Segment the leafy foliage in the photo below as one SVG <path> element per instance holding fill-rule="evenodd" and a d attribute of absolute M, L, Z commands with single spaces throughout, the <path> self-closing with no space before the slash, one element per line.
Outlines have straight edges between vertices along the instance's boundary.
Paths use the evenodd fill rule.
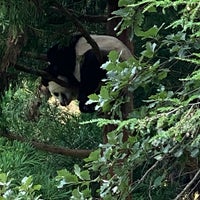
<path fill-rule="evenodd" d="M 39 196 L 37 188 L 33 189 L 31 174 L 35 175 L 36 171 L 47 172 L 34 181 L 42 185 L 40 191 L 43 198 L 66 199 L 71 191 L 71 199 L 91 199 L 95 197 L 106 199 L 125 199 L 131 194 L 134 199 L 151 199 L 158 200 L 188 198 L 196 198 L 199 194 L 199 147 L 200 113 L 199 108 L 200 80 L 200 60 L 199 19 L 200 5 L 198 0 L 185 1 L 179 0 L 174 1 L 164 0 L 155 1 L 151 0 L 120 0 L 118 5 L 122 8 L 112 14 L 122 18 L 117 28 L 120 34 L 125 28 L 132 28 L 132 37 L 135 42 L 135 56 L 124 62 L 119 62 L 119 55 L 115 52 L 109 53 L 109 61 L 102 66 L 107 72 L 107 79 L 99 94 L 90 95 L 90 102 L 97 102 L 97 108 L 111 115 L 112 119 L 94 119 L 83 116 L 77 117 L 66 115 L 54 107 L 41 105 L 40 117 L 30 122 L 27 118 L 27 108 L 29 104 L 35 97 L 31 89 L 36 86 L 29 86 L 27 80 L 22 80 L 23 86 L 16 90 L 10 89 L 2 100 L 2 119 L 0 123 L 1 129 L 19 133 L 24 136 L 31 137 L 72 148 L 79 147 L 98 147 L 100 131 L 96 129 L 96 124 L 100 127 L 110 124 L 116 128 L 107 135 L 108 143 L 99 145 L 99 149 L 95 151 L 85 160 L 85 164 L 82 168 L 75 164 L 72 171 L 74 159 L 64 160 L 59 157 L 48 157 L 36 154 L 32 155 L 33 150 L 26 146 L 26 155 L 37 156 L 30 161 L 23 151 L 13 160 L 15 149 L 20 149 L 19 144 L 13 143 L 14 149 L 8 153 L 5 145 L 1 144 L 1 167 L 5 173 L 10 171 L 11 177 L 17 177 L 16 185 L 24 184 L 32 187 L 25 187 L 27 196 L 34 195 Z M 19 31 L 29 29 L 29 42 L 25 50 L 35 48 L 41 53 L 53 40 L 62 41 L 67 39 L 66 35 L 74 32 L 76 28 L 66 17 L 55 12 L 53 1 L 44 1 L 40 4 L 32 4 L 40 1 L 27 1 L 23 7 L 19 7 L 24 1 L 2 1 L 0 20 L 3 42 L 5 42 L 5 35 L 10 31 L 15 34 Z M 81 13 L 96 13 L 105 11 L 103 1 L 78 1 L 64 0 L 59 2 L 77 10 L 77 17 Z M 125 87 L 134 94 L 134 109 L 127 120 L 122 120 L 121 105 L 129 100 L 123 93 Z M 7 179 L 7 174 L 3 174 L 4 184 L 0 191 L 2 196 L 10 187 L 10 179 Z M 55 167 L 51 170 L 57 171 L 57 177 L 52 181 L 48 178 L 56 175 L 45 165 L 38 165 L 53 159 L 49 165 Z M 100 24 L 87 26 L 91 30 L 96 29 Z M 19 61 L 30 64 L 30 60 L 23 58 Z M 128 140 L 124 142 L 124 132 L 129 134 Z M 29 177 L 24 179 L 24 183 L 18 183 L 24 176 Z M 53 187 L 55 180 L 58 188 Z M 91 5 L 95 6 L 95 10 L 91 10 Z M 51 195 L 47 192 L 50 187 Z M 67 166 L 69 168 L 61 170 Z M 118 119 L 114 119 L 117 115 Z"/>
<path fill-rule="evenodd" d="M 90 149 L 98 145 L 98 143 L 101 139 L 101 134 L 100 129 L 97 129 L 96 126 L 90 126 L 80 125 L 79 122 L 84 120 L 85 118 L 90 119 L 94 116 L 84 115 L 71 114 L 62 109 L 57 108 L 54 104 L 47 104 L 44 98 L 42 105 L 35 111 L 39 112 L 37 117 L 31 120 L 29 114 L 30 116 L 31 105 L 33 102 L 38 101 L 36 92 L 39 82 L 39 80 L 34 83 L 28 82 L 24 79 L 21 86 L 18 86 L 18 89 L 11 89 L 7 91 L 2 101 L 2 121 L 0 122 L 0 126 L 4 128 L 13 133 L 17 133 L 30 139 L 37 138 L 37 140 L 46 141 L 51 144 L 60 144 L 60 141 L 62 141 L 62 146 L 69 148 Z M 77 139 L 77 134 L 79 136 Z"/>
<path fill-rule="evenodd" d="M 0 178 L 1 186 L 0 193 L 0 197 L 2 200 L 11 199 L 24 199 L 33 200 L 31 199 L 37 200 L 41 199 L 41 195 L 36 195 L 35 192 L 40 190 L 41 186 L 42 185 L 33 185 L 32 180 L 33 182 L 32 176 L 26 177 L 25 176 L 21 182 L 21 185 L 17 186 L 18 187 L 13 187 L 12 184 L 13 179 L 9 179 L 9 173 L 0 173 Z M 18 191 L 18 194 L 15 194 L 15 190 Z"/>
<path fill-rule="evenodd" d="M 199 174 L 199 137 L 200 123 L 199 94 L 200 91 L 199 52 L 200 47 L 198 38 L 199 30 L 197 30 L 199 17 L 199 2 L 195 1 L 174 1 L 173 5 L 171 1 L 146 1 L 120 0 L 119 5 L 124 7 L 114 13 L 122 17 L 121 26 L 122 30 L 132 26 L 136 37 L 143 39 L 143 45 L 138 57 L 130 58 L 130 60 L 121 63 L 118 58 L 119 55 L 115 52 L 109 53 L 109 61 L 101 67 L 107 70 L 107 80 L 99 95 L 95 94 L 90 96 L 90 102 L 98 102 L 97 109 L 101 109 L 106 112 L 110 112 L 111 116 L 119 116 L 119 120 L 98 119 L 89 121 L 88 123 L 96 123 L 100 127 L 111 124 L 116 128 L 107 135 L 108 143 L 100 145 L 98 150 L 92 153 L 85 161 L 86 163 L 82 172 L 76 165 L 74 170 L 74 174 L 68 171 L 58 172 L 57 179 L 62 187 L 75 185 L 71 199 L 92 199 L 88 190 L 90 183 L 95 181 L 100 183 L 98 191 L 99 196 L 103 199 L 126 199 L 130 194 L 137 199 L 167 199 L 194 198 L 199 195 L 198 190 L 199 183 L 197 178 Z M 121 104 L 128 100 L 123 98 L 122 91 L 126 87 L 135 94 L 140 90 L 147 91 L 145 98 L 143 98 L 138 107 L 130 114 L 129 119 L 121 121 L 121 117 L 120 108 Z M 153 25 L 148 28 L 146 26 L 146 18 L 156 11 L 159 16 L 162 13 L 166 18 L 166 14 L 174 10 L 178 13 L 172 21 L 163 22 L 158 25 Z M 176 69 L 182 70 L 181 66 L 189 68 L 175 81 L 180 83 L 178 90 L 171 78 L 171 74 L 173 73 L 174 63 L 180 67 Z M 92 171 L 99 172 L 95 178 L 88 176 L 84 178 L 80 176 L 81 172 L 89 175 Z M 127 141 L 122 140 L 125 132 L 129 132 L 129 137 Z M 162 56 L 164 50 L 165 60 Z M 162 33 L 166 30 L 165 34 Z"/>
<path fill-rule="evenodd" d="M 37 99 L 37 94 L 34 92 L 38 86 L 39 80 L 34 83 L 26 80 L 22 75 L 23 79 L 20 86 L 19 84 L 16 88 L 10 87 L 1 102 L 2 115 L 0 123 L 1 131 L 9 132 L 20 135 L 29 140 L 35 140 L 48 143 L 52 145 L 75 149 L 91 149 L 96 148 L 101 140 L 101 131 L 95 125 L 81 125 L 80 122 L 93 118 L 95 116 L 84 115 L 80 116 L 67 113 L 52 104 L 47 104 L 45 98 L 39 110 L 40 115 L 33 119 L 29 119 L 29 111 L 31 103 Z M 63 189 L 58 190 L 55 183 L 54 177 L 56 171 L 67 167 L 68 171 L 72 169 L 75 162 L 82 166 L 82 162 L 80 159 L 48 154 L 38 151 L 27 143 L 15 142 L 8 142 L 6 139 L 0 138 L 0 168 L 4 172 L 9 172 L 9 177 L 14 177 L 11 185 L 6 191 L 12 189 L 14 193 L 11 195 L 16 196 L 21 194 L 18 193 L 23 193 L 24 196 L 19 198 L 26 199 L 32 195 L 31 199 L 35 199 L 37 195 L 41 194 L 43 199 L 66 199 L 69 195 L 69 191 L 61 190 Z M 27 191 L 23 191 L 19 188 L 13 189 L 19 186 L 22 179 L 29 176 L 33 176 L 33 182 L 38 183 L 42 186 L 39 192 L 36 190 L 34 195 L 27 187 Z M 32 186 L 31 184 L 30 189 L 31 191 Z"/>

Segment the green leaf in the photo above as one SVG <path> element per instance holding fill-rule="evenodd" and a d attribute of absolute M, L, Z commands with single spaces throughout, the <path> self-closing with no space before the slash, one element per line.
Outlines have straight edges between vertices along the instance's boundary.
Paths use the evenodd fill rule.
<path fill-rule="evenodd" d="M 162 182 L 165 177 L 166 176 L 161 175 L 163 176 L 159 176 L 155 179 L 153 184 L 156 189 L 157 187 L 161 186 Z"/>
<path fill-rule="evenodd" d="M 21 182 L 22 182 L 22 184 L 26 185 L 30 185 L 31 184 L 33 179 L 32 180 L 32 176 L 28 176 L 30 177 L 24 177 Z"/>
<path fill-rule="evenodd" d="M 32 176 L 28 176 L 30 177 L 24 177 L 21 182 L 22 184 L 22 185 L 18 187 L 19 191 L 28 191 L 29 187 L 32 186 L 32 179 L 33 181 Z"/>
<path fill-rule="evenodd" d="M 0 176 L 0 182 L 2 183 L 6 183 L 7 181 L 7 174 L 5 173 L 1 173 Z"/>
<path fill-rule="evenodd" d="M 101 154 L 100 156 L 101 150 L 99 149 L 96 150 L 90 153 L 89 157 L 84 159 L 85 162 L 97 161 L 101 156 Z"/>
<path fill-rule="evenodd" d="M 110 62 L 108 62 L 104 63 L 101 67 L 101 68 L 106 70 L 107 71 L 111 71 L 116 69 L 114 68 L 116 68 L 114 63 Z"/>
<path fill-rule="evenodd" d="M 58 176 L 56 177 L 59 178 L 64 178 L 67 184 L 70 183 L 78 183 L 78 179 L 77 176 L 74 175 L 67 170 L 65 169 L 57 171 Z"/>
<path fill-rule="evenodd" d="M 139 27 L 136 29 L 134 29 L 135 33 L 138 37 L 142 37 L 144 39 L 149 38 L 153 38 L 157 35 L 159 31 L 162 26 L 159 28 L 158 27 L 154 25 L 154 26 L 146 31 L 142 31 L 140 27 Z"/>
<path fill-rule="evenodd" d="M 104 99 L 109 99 L 110 96 L 109 91 L 106 86 L 102 86 L 100 92 L 100 96 Z"/>
<path fill-rule="evenodd" d="M 80 175 L 80 168 L 76 163 L 74 166 L 74 171 L 76 175 L 80 178 L 81 178 Z"/>
<path fill-rule="evenodd" d="M 157 154 L 154 158 L 159 161 L 161 161 L 163 157 L 160 153 L 158 156 Z"/>
<path fill-rule="evenodd" d="M 120 7 L 125 6 L 126 6 L 133 3 L 133 1 L 131 0 L 119 0 L 118 4 Z"/>
<path fill-rule="evenodd" d="M 179 157 L 183 154 L 183 149 L 181 148 L 176 152 L 175 152 L 174 156 L 178 158 Z"/>
<path fill-rule="evenodd" d="M 84 194 L 84 199 L 89 198 L 87 197 L 91 197 L 91 192 L 89 188 L 87 187 L 86 189 L 82 190 L 83 196 Z"/>
<path fill-rule="evenodd" d="M 88 170 L 81 171 L 79 166 L 76 164 L 74 166 L 74 171 L 77 176 L 82 180 L 90 180 L 90 175 Z"/>
<path fill-rule="evenodd" d="M 83 194 L 78 190 L 80 189 L 74 189 L 72 192 L 73 200 L 83 200 Z"/>
<path fill-rule="evenodd" d="M 90 100 L 93 100 L 91 101 L 95 102 L 99 100 L 99 96 L 96 94 L 92 94 L 88 96 Z"/>
<path fill-rule="evenodd" d="M 191 157 L 193 157 L 193 158 L 198 156 L 199 154 L 199 148 L 195 148 L 195 149 L 191 151 Z"/>
<path fill-rule="evenodd" d="M 168 72 L 167 71 L 163 71 L 158 74 L 158 79 L 161 80 L 162 80 L 167 77 Z"/>
<path fill-rule="evenodd" d="M 146 50 L 144 50 L 141 54 L 146 57 L 148 58 L 152 58 L 154 54 L 156 45 L 156 43 L 147 42 L 146 45 Z"/>
<path fill-rule="evenodd" d="M 88 180 L 86 181 L 90 180 L 90 175 L 88 170 L 85 170 L 80 172 L 80 176 L 82 179 L 83 180 Z"/>
<path fill-rule="evenodd" d="M 116 51 L 111 51 L 108 56 L 109 60 L 114 63 L 119 59 L 119 53 Z"/>
<path fill-rule="evenodd" d="M 39 185 L 34 185 L 33 188 L 34 192 L 35 190 L 39 191 L 40 190 L 42 186 L 38 184 Z"/>
<path fill-rule="evenodd" d="M 117 143 L 116 142 L 116 132 L 112 131 L 113 132 L 109 132 L 107 135 L 108 141 L 108 143 L 113 144 Z"/>

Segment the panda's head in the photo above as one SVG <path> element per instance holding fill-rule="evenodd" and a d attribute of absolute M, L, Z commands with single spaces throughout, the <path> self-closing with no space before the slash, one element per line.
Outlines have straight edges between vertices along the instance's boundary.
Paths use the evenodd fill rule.
<path fill-rule="evenodd" d="M 54 81 L 50 81 L 49 83 L 48 81 L 48 88 L 52 96 L 54 96 L 59 102 L 62 106 L 66 106 L 69 105 L 72 100 L 77 99 L 78 94 L 79 92 L 79 88 L 77 86 L 69 87 L 63 87 L 55 82 Z M 68 82 L 67 78 L 62 76 L 58 76 L 58 79 L 65 81 L 67 84 Z"/>
<path fill-rule="evenodd" d="M 75 77 L 73 73 L 74 73 L 74 69 L 76 64 L 75 51 L 74 49 L 67 47 L 60 46 L 57 44 L 50 48 L 47 53 L 48 65 L 48 66 L 45 71 L 49 73 L 54 77 L 59 79 L 67 83 L 68 87 L 64 87 L 53 81 L 50 81 L 44 77 L 42 79 L 42 84 L 48 88 L 52 96 L 54 96 L 59 102 L 62 106 L 66 106 L 73 100 L 77 98 L 78 94 L 79 86 L 79 82 Z"/>

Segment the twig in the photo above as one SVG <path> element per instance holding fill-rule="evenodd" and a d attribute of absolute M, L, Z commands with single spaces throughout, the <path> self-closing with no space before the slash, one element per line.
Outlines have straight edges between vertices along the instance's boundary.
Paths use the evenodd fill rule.
<path fill-rule="evenodd" d="M 178 145 L 182 145 L 181 144 L 185 138 L 186 137 L 183 137 L 181 142 L 180 143 L 175 145 L 170 151 L 169 149 L 169 153 L 164 155 L 161 159 L 156 161 L 145 173 L 140 180 L 138 180 L 136 185 L 134 185 L 136 186 L 132 188 L 132 191 L 134 191 L 134 190 L 140 183 L 144 181 L 144 180 L 151 171 L 155 168 L 156 168 L 159 163 L 164 160 L 167 156 L 168 155 L 175 151 L 176 148 L 180 146 Z"/>
<path fill-rule="evenodd" d="M 1 132 L 0 131 L 0 136 L 2 136 L 8 138 L 10 140 L 16 140 L 18 141 L 30 143 L 32 146 L 40 150 L 49 152 L 50 153 L 59 154 L 67 156 L 71 156 L 75 157 L 84 158 L 88 156 L 93 151 L 91 150 L 73 149 L 69 149 L 61 147 L 50 145 L 36 141 L 30 141 L 23 137 L 15 134 L 12 134 L 6 131 L 5 133 Z"/>
<path fill-rule="evenodd" d="M 151 193 L 152 181 L 153 180 L 150 180 L 149 189 L 148 195 L 150 200 L 152 200 Z"/>
<path fill-rule="evenodd" d="M 156 168 L 156 167 L 160 161 L 159 160 L 155 162 L 145 173 L 140 180 L 139 179 L 136 186 L 132 188 L 132 192 L 141 182 L 145 181 L 144 180 L 151 171 L 155 168 Z"/>
<path fill-rule="evenodd" d="M 176 197 L 174 200 L 179 200 L 183 195 L 191 186 L 199 176 L 200 174 L 200 169 L 199 169 L 193 178 L 185 187 Z"/>
<path fill-rule="evenodd" d="M 190 191 L 188 195 L 191 195 L 199 184 L 200 183 L 200 179 Z"/>

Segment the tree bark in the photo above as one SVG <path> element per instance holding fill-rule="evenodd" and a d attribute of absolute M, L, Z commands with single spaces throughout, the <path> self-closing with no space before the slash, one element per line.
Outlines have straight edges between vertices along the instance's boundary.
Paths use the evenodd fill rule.
<path fill-rule="evenodd" d="M 71 156 L 79 158 L 83 158 L 88 157 L 92 150 L 80 149 L 67 149 L 67 148 L 50 145 L 36 141 L 34 140 L 30 141 L 23 137 L 18 135 L 7 132 L 3 133 L 4 132 L 0 132 L 0 136 L 6 137 L 7 139 L 12 140 L 16 140 L 18 141 L 30 143 L 31 145 L 37 149 L 51 153 L 59 154 L 67 156 Z"/>
<path fill-rule="evenodd" d="M 13 34 L 11 30 L 8 35 L 8 36 L 5 53 L 2 59 L 2 61 L 0 67 L 0 94 L 2 94 L 8 86 L 7 74 L 7 70 L 10 65 L 14 65 L 17 61 L 17 59 L 20 54 L 22 49 L 26 43 L 27 39 L 25 32 L 24 33 L 20 33 L 16 36 L 13 36 Z"/>
<path fill-rule="evenodd" d="M 108 18 L 112 18 L 113 19 L 109 20 L 108 19 L 107 26 L 107 34 L 114 36 L 121 40 L 130 50 L 133 54 L 133 44 L 129 39 L 130 29 L 127 29 L 122 32 L 123 33 L 118 36 L 117 37 L 117 32 L 118 30 L 115 31 L 115 28 L 121 20 L 118 16 L 118 18 L 113 18 L 111 17 L 115 16 L 111 13 L 119 9 L 118 4 L 118 0 L 108 0 Z"/>
<path fill-rule="evenodd" d="M 116 37 L 122 41 L 129 49 L 133 54 L 133 44 L 129 39 L 129 34 L 130 30 L 129 29 L 125 30 L 118 36 L 117 37 L 117 32 L 114 30 L 116 26 L 117 26 L 121 19 L 119 18 L 113 18 L 107 22 L 107 32 L 108 34 Z M 128 102 L 122 105 L 121 110 L 123 119 L 127 119 L 127 118 L 129 114 L 133 109 L 133 95 L 129 92 L 127 88 L 125 88 L 123 92 L 124 94 L 129 100 Z M 108 0 L 108 15 L 110 18 L 114 16 L 113 15 L 112 12 L 118 9 L 119 9 L 118 4 L 118 0 Z M 116 128 L 113 126 L 109 125 L 105 127 L 104 132 L 104 137 L 103 141 L 107 141 L 106 136 L 108 131 L 109 132 Z M 125 142 L 128 138 L 129 132 L 128 134 L 125 130 L 124 135 L 124 140 Z"/>
<path fill-rule="evenodd" d="M 129 39 L 129 34 L 130 30 L 129 29 L 125 30 L 118 36 L 117 37 L 117 32 L 115 31 L 115 27 L 117 26 L 121 19 L 119 18 L 113 18 L 107 22 L 107 32 L 108 34 L 116 37 L 122 41 L 129 49 L 133 54 L 133 44 Z M 129 99 L 129 101 L 125 103 L 121 106 L 122 118 L 125 120 L 133 109 L 133 96 L 128 90 L 128 88 L 124 88 L 123 95 L 124 93 L 125 97 Z M 109 18 L 113 17 L 113 16 L 112 12 L 119 9 L 118 4 L 118 0 L 108 0 L 108 14 Z M 107 142 L 107 133 L 115 129 L 116 127 L 113 125 L 108 125 L 104 127 L 103 140 L 105 142 Z M 128 138 L 130 133 L 126 130 L 124 130 L 123 135 L 123 139 L 124 143 Z M 130 186 L 132 182 L 132 172 L 130 172 L 129 174 Z M 132 200 L 132 196 L 130 193 L 126 198 L 126 200 Z M 111 176 L 113 175 L 113 171 L 111 168 L 110 171 Z M 124 163 L 122 162 L 124 161 L 120 162 L 119 160 L 119 166 Z"/>

